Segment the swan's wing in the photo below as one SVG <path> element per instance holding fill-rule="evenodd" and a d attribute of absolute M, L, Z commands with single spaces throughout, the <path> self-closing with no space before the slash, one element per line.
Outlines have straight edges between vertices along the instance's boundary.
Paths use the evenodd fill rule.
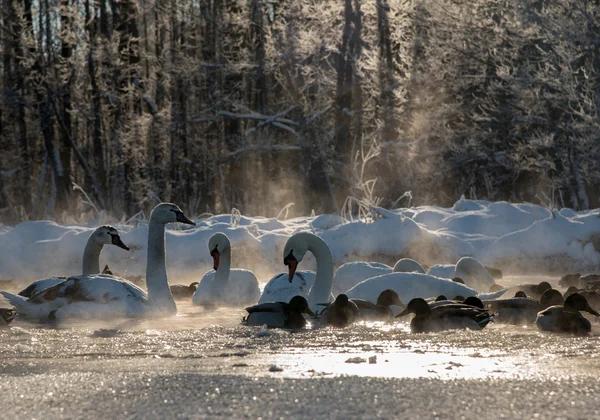
<path fill-rule="evenodd" d="M 301 271 L 295 273 L 292 283 L 288 282 L 288 273 L 282 273 L 277 275 L 270 280 L 265 287 L 258 303 L 275 302 L 289 302 L 293 297 L 298 295 L 307 298 L 315 279 L 315 273 L 308 271 Z"/>
<path fill-rule="evenodd" d="M 229 282 L 226 288 L 218 287 L 215 281 L 215 270 L 211 270 L 206 273 L 201 280 L 192 298 L 193 303 L 197 305 L 213 305 L 236 306 L 257 302 L 260 296 L 260 291 L 257 278 L 251 271 L 243 269 L 232 269 L 230 272 Z"/>
<path fill-rule="evenodd" d="M 27 287 L 18 293 L 18 295 L 28 298 L 41 291 L 49 287 L 55 286 L 57 284 L 67 279 L 67 277 L 52 277 L 49 278 L 38 280 L 32 283 Z"/>
<path fill-rule="evenodd" d="M 243 269 L 232 269 L 230 272 L 229 285 L 225 295 L 228 302 L 234 305 L 241 305 L 258 301 L 260 297 L 260 291 L 257 279 L 253 272 Z"/>
<path fill-rule="evenodd" d="M 334 273 L 333 294 L 336 295 L 343 293 L 363 281 L 367 279 L 392 272 L 392 268 L 384 264 L 365 262 L 352 262 L 341 265 Z"/>
<path fill-rule="evenodd" d="M 44 320 L 63 317 L 94 318 L 99 318 L 101 314 L 103 318 L 111 318 L 123 316 L 129 317 L 142 315 L 142 309 L 147 301 L 147 295 L 143 290 L 121 278 L 107 275 L 91 275 L 87 276 L 74 276 L 54 286 L 47 288 L 27 299 L 14 295 L 4 294 L 15 307 L 20 314 L 25 316 Z"/>
<path fill-rule="evenodd" d="M 466 297 L 477 295 L 477 291 L 462 284 L 453 282 L 449 280 L 418 273 L 391 273 L 363 281 L 348 291 L 346 293 L 350 299 L 364 299 L 372 302 L 376 302 L 378 297 L 381 292 L 387 289 L 395 290 L 402 302 L 408 302 L 412 299 L 417 297 L 426 298 L 439 295 L 454 296 L 460 295 Z"/>

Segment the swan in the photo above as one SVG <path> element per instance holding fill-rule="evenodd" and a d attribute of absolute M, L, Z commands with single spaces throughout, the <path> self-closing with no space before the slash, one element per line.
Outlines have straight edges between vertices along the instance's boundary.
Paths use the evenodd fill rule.
<path fill-rule="evenodd" d="M 272 278 L 266 285 L 258 303 L 275 302 L 286 302 L 296 295 L 305 296 L 312 311 L 316 312 L 321 308 L 323 303 L 327 304 L 333 300 L 331 293 L 333 281 L 333 259 L 330 249 L 324 240 L 314 234 L 306 232 L 299 232 L 290 237 L 285 245 L 283 254 L 284 264 L 288 266 L 288 275 L 280 274 Z M 296 268 L 308 250 L 313 254 L 317 262 L 317 270 L 315 275 L 310 272 L 297 272 Z"/>
<path fill-rule="evenodd" d="M 213 258 L 213 266 L 214 270 L 211 270 L 204 275 L 192 297 L 193 303 L 197 305 L 210 306 L 220 305 L 233 306 L 257 302 L 260 295 L 260 291 L 257 278 L 251 271 L 243 269 L 230 269 L 231 261 L 231 246 L 229 238 L 224 233 L 216 233 L 210 238 L 208 246 L 210 254 Z"/>
<path fill-rule="evenodd" d="M 564 305 L 556 305 L 539 312 L 535 322 L 538 329 L 545 331 L 576 334 L 583 334 L 591 332 L 591 322 L 583 316 L 579 311 L 586 311 L 598 317 L 600 314 L 591 308 L 585 297 L 577 293 L 573 293 L 565 300 Z"/>
<path fill-rule="evenodd" d="M 99 257 L 104 245 L 111 244 L 123 249 L 130 250 L 122 241 L 117 230 L 111 226 L 101 226 L 94 230 L 88 239 L 83 255 L 82 274 L 87 275 L 100 273 L 99 262 Z M 53 277 L 35 281 L 17 294 L 24 297 L 30 297 L 40 291 L 64 281 L 68 277 Z"/>
<path fill-rule="evenodd" d="M 478 295 L 477 290 L 468 287 L 463 284 L 425 274 L 415 273 L 392 273 L 365 280 L 346 292 L 350 299 L 363 299 L 374 302 L 382 291 L 388 289 L 394 290 L 402 302 L 407 302 L 414 298 L 420 297 L 424 298 L 441 295 L 450 296 L 455 296 L 459 295 L 464 297 L 477 296 L 481 299 L 493 299 L 505 293 L 507 289 L 503 289 L 499 292 L 482 295 Z"/>
<path fill-rule="evenodd" d="M 194 225 L 193 221 L 187 218 L 178 206 L 168 203 L 160 203 L 151 213 L 148 232 L 148 246 L 146 275 L 148 292 L 119 277 L 101 274 L 74 276 L 27 299 L 7 292 L 0 292 L 16 309 L 19 315 L 37 319 L 42 321 L 67 318 L 82 319 L 98 319 L 131 318 L 151 316 L 167 316 L 176 314 L 177 308 L 169 288 L 166 269 L 165 252 L 165 224 L 177 222 Z"/>
<path fill-rule="evenodd" d="M 251 326 L 260 326 L 265 325 L 272 328 L 284 328 L 297 329 L 305 327 L 306 321 L 302 314 L 305 313 L 312 316 L 316 315 L 311 311 L 305 298 L 301 296 L 295 296 L 288 303 L 280 302 L 274 302 L 258 304 L 244 309 L 248 312 L 248 316 L 241 321 L 246 325 Z"/>
<path fill-rule="evenodd" d="M 436 332 L 451 329 L 462 329 L 466 328 L 476 330 L 483 329 L 492 320 L 493 316 L 486 310 L 478 307 L 461 304 L 451 305 L 453 304 L 439 306 L 432 309 L 423 298 L 415 298 L 410 301 L 404 311 L 396 316 L 396 318 L 404 316 L 411 313 L 416 314 L 410 324 L 411 332 L 415 333 L 426 332 Z"/>
<path fill-rule="evenodd" d="M 432 267 L 428 270 L 427 274 L 438 277 L 451 279 L 457 277 L 462 279 L 466 285 L 481 292 L 488 292 L 492 286 L 496 284 L 494 280 L 488 272 L 480 262 L 474 258 L 470 257 L 462 257 L 457 263 L 456 265 L 437 265 Z"/>
<path fill-rule="evenodd" d="M 371 262 L 352 262 L 343 264 L 335 271 L 334 275 L 333 292 L 337 294 L 344 293 L 359 283 L 367 279 L 393 272 L 416 272 L 425 274 L 424 268 L 415 260 L 408 258 L 403 258 L 398 261 L 393 268 L 383 263 Z"/>

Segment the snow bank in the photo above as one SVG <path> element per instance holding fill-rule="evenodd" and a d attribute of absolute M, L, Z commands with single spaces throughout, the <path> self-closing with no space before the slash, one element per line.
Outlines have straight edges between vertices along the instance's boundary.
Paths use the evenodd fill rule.
<path fill-rule="evenodd" d="M 463 256 L 473 256 L 486 265 L 508 272 L 534 272 L 542 274 L 561 274 L 569 271 L 592 272 L 600 266 L 600 210 L 581 212 L 565 209 L 551 213 L 545 208 L 530 204 L 460 200 L 451 208 L 425 206 L 390 211 L 379 209 L 377 219 L 370 223 L 358 221 L 349 222 L 336 215 L 327 214 L 282 220 L 272 218 L 220 215 L 198 220 L 197 227 L 172 226 L 167 231 L 167 260 L 171 283 L 197 281 L 213 264 L 206 244 L 213 233 L 221 231 L 230 237 L 232 244 L 232 266 L 253 270 L 261 282 L 266 282 L 273 275 L 287 270 L 282 261 L 283 248 L 289 236 L 299 231 L 310 231 L 322 237 L 330 245 L 336 267 L 351 261 L 367 261 L 384 263 L 393 266 L 399 258 L 409 257 L 427 265 L 454 264 Z M 89 234 L 97 226 L 59 225 L 45 220 L 0 227 L 0 280 L 28 281 L 55 275 L 73 275 L 80 273 L 82 253 Z M 107 245 L 101 256 L 101 266 L 107 263 L 115 273 L 131 276 L 145 275 L 147 224 L 116 226 L 122 234 L 122 240 L 132 248 L 130 252 Z M 315 268 L 314 258 L 307 256 L 298 269 L 310 270 Z"/>

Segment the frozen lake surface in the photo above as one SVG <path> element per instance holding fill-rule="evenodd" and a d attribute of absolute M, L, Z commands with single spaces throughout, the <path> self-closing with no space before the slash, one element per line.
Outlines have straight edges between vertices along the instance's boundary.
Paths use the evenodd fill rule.
<path fill-rule="evenodd" d="M 266 418 L 279 417 L 362 418 L 377 417 L 472 418 L 489 417 L 591 418 L 600 416 L 600 359 L 598 355 L 600 322 L 592 320 L 594 333 L 586 338 L 539 333 L 535 327 L 510 327 L 492 324 L 483 331 L 450 331 L 433 334 L 410 334 L 407 323 L 361 323 L 346 329 L 312 329 L 296 332 L 239 326 L 244 311 L 239 309 L 204 310 L 187 303 L 178 303 L 178 317 L 157 321 L 124 321 L 120 323 L 89 325 L 63 324 L 58 328 L 33 325 L 17 319 L 9 330 L 0 330 L 0 404 L 4 418 L 78 418 L 102 414 L 107 418 L 199 418 L 208 416 Z M 524 283 L 527 278 L 504 278 L 504 284 Z"/>

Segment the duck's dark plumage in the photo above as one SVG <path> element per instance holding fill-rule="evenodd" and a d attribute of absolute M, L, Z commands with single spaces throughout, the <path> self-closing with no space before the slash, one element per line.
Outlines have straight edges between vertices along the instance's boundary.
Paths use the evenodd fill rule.
<path fill-rule="evenodd" d="M 414 312 L 415 316 L 410 323 L 412 332 L 430 332 L 441 331 L 449 329 L 460 329 L 464 328 L 475 329 L 482 329 L 490 322 L 493 317 L 487 310 L 474 306 L 462 304 L 449 304 L 436 307 L 432 309 L 423 298 L 415 298 L 410 301 L 405 311 L 404 311 L 396 317 L 400 317 Z"/>
<path fill-rule="evenodd" d="M 376 321 L 388 321 L 392 319 L 393 315 L 389 305 L 405 306 L 400 300 L 397 293 L 389 288 L 380 293 L 376 304 L 362 299 L 351 299 L 350 301 L 356 305 L 358 309 L 361 320 Z"/>
<path fill-rule="evenodd" d="M 348 299 L 347 295 L 344 294 L 340 294 L 333 303 L 329 304 L 321 313 L 321 324 L 327 326 L 334 326 L 343 328 L 358 320 L 360 317 L 359 307 L 353 302 Z"/>
<path fill-rule="evenodd" d="M 243 321 L 245 325 L 254 326 L 259 326 L 266 325 L 272 328 L 283 328 L 298 329 L 306 327 L 306 320 L 302 314 L 304 313 L 315 316 L 309 308 L 308 303 L 304 297 L 300 296 L 296 296 L 291 299 L 289 303 L 281 302 L 270 302 L 254 305 L 245 309 L 249 314 Z"/>
<path fill-rule="evenodd" d="M 540 312 L 537 317 L 536 324 L 540 330 L 560 333 L 581 334 L 585 334 L 591 332 L 591 322 L 583 316 L 579 311 L 586 311 L 596 316 L 600 316 L 600 314 L 591 308 L 585 297 L 575 292 L 565 300 L 564 305 L 554 305 Z"/>
<path fill-rule="evenodd" d="M 185 285 L 170 285 L 170 289 L 174 299 L 179 300 L 191 299 L 191 298 L 196 290 L 199 283 L 197 282 L 192 282 L 189 286 Z"/>

